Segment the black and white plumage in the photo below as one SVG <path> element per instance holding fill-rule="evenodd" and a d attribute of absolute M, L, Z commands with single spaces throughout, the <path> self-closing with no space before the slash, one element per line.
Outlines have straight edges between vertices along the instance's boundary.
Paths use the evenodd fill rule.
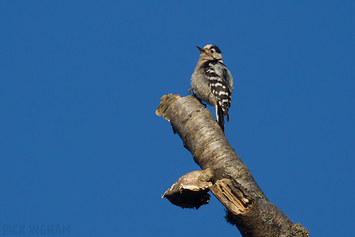
<path fill-rule="evenodd" d="M 229 122 L 228 111 L 231 105 L 231 97 L 233 89 L 233 78 L 230 72 L 224 64 L 223 61 L 220 49 L 216 45 L 209 44 L 202 48 L 197 46 L 200 52 L 200 58 L 194 71 L 191 77 L 191 82 L 192 88 L 190 89 L 200 100 L 213 106 L 216 111 L 216 118 L 218 123 L 224 132 L 224 121 L 223 114 Z"/>

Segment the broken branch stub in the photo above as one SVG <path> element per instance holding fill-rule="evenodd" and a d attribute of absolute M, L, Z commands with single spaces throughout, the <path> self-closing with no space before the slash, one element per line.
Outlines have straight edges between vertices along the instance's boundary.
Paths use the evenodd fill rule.
<path fill-rule="evenodd" d="M 210 195 L 208 194 L 209 188 L 213 183 L 200 181 L 198 178 L 202 171 L 193 171 L 186 174 L 178 179 L 162 196 L 162 198 L 166 198 L 173 204 L 179 206 L 183 208 L 194 208 L 198 209 L 202 205 L 208 204 L 210 199 Z"/>

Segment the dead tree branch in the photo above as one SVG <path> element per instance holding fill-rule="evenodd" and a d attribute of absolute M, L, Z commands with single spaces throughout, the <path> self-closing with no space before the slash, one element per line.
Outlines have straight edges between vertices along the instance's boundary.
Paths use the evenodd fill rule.
<path fill-rule="evenodd" d="M 223 132 L 213 118 L 209 110 L 205 109 L 197 99 L 192 96 L 182 97 L 170 94 L 161 98 L 161 102 L 156 112 L 157 116 L 162 116 L 170 122 L 175 132 L 179 135 L 183 142 L 184 147 L 190 151 L 195 162 L 201 167 L 202 171 L 195 171 L 185 175 L 178 180 L 163 196 L 167 198 L 174 204 L 182 207 L 197 208 L 202 205 L 208 203 L 209 199 L 208 190 L 212 192 L 221 203 L 225 206 L 228 211 L 228 222 L 235 224 L 244 237 L 281 236 L 308 236 L 308 231 L 298 223 L 294 225 L 286 215 L 268 200 L 251 175 L 249 170 L 242 162 L 228 142 Z"/>

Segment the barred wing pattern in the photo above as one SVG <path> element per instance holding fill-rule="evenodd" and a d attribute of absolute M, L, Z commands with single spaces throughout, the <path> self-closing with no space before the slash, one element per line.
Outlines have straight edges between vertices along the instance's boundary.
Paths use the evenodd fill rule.
<path fill-rule="evenodd" d="M 208 79 L 211 89 L 212 93 L 215 97 L 218 104 L 227 120 L 229 121 L 228 111 L 231 105 L 231 96 L 233 88 L 232 79 L 231 74 L 221 60 L 212 60 L 205 62 L 203 66 L 206 78 Z"/>

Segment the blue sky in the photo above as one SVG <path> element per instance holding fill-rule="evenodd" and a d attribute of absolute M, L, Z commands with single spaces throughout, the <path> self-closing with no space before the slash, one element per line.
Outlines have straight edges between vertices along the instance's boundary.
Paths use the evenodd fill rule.
<path fill-rule="evenodd" d="M 200 55 L 196 47 L 212 43 L 220 47 L 226 64 L 234 77 L 235 85 L 230 112 L 230 122 L 226 124 L 226 136 L 269 199 L 285 213 L 294 223 L 299 222 L 311 232 L 311 236 L 349 236 L 354 234 L 354 221 L 355 113 L 354 109 L 355 69 L 355 3 L 350 1 L 140 1 L 0 1 L 0 236 L 15 235 L 20 225 L 28 236 L 32 226 L 70 226 L 70 236 L 167 236 L 240 236 L 238 230 L 224 221 L 224 208 L 213 196 L 209 204 L 197 210 L 184 210 L 171 204 L 159 196 L 182 175 L 193 170 L 199 169 L 177 135 L 173 134 L 169 123 L 154 114 L 161 96 L 170 93 L 186 96 L 190 83 L 190 77 Z M 16 231 L 9 233 L 4 230 L 11 227 Z"/>

